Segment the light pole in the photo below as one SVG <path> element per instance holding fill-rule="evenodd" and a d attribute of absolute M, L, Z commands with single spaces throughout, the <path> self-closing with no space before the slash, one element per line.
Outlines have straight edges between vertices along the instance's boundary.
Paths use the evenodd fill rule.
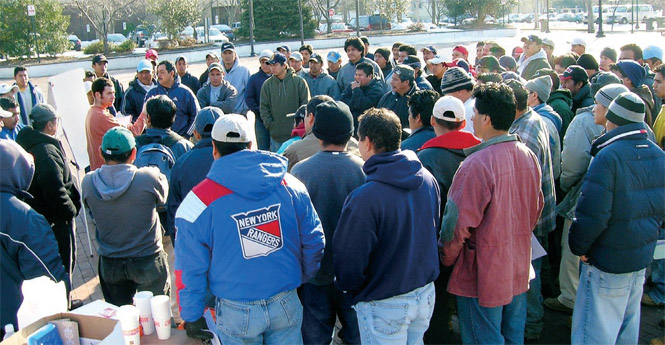
<path fill-rule="evenodd" d="M 300 30 L 301 46 L 304 45 L 304 35 L 303 20 L 302 5 L 301 0 L 298 0 L 298 4 L 300 21 Z"/>
<path fill-rule="evenodd" d="M 602 7 L 602 0 L 598 0 L 598 31 L 596 37 L 601 38 L 601 37 L 605 37 L 603 30 L 603 21 L 602 12 L 603 14 Z"/>
<path fill-rule="evenodd" d="M 250 17 L 249 21 L 250 31 L 250 50 L 251 48 L 250 56 L 252 57 L 256 56 L 254 49 L 254 21 L 253 4 L 253 0 L 249 0 L 249 11 Z"/>
<path fill-rule="evenodd" d="M 355 1 L 356 9 L 356 27 L 357 37 L 360 37 L 360 31 L 359 14 L 359 0 L 357 0 Z"/>
<path fill-rule="evenodd" d="M 546 0 L 546 11 L 547 15 L 545 32 L 548 33 L 550 33 L 549 26 L 549 0 Z"/>

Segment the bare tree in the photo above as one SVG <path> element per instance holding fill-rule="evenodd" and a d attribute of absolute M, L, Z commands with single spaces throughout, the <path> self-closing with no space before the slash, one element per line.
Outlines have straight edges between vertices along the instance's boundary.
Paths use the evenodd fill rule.
<path fill-rule="evenodd" d="M 72 0 L 72 3 L 91 24 L 94 29 L 101 37 L 104 47 L 104 53 L 108 55 L 108 38 L 109 28 L 113 28 L 113 23 L 125 16 L 131 16 L 135 8 L 139 8 L 143 7 L 144 0 Z"/>
<path fill-rule="evenodd" d="M 325 19 L 327 24 L 327 33 L 331 33 L 332 31 L 331 27 L 332 19 L 328 11 L 337 7 L 341 0 L 310 0 L 309 2 L 316 13 L 320 13 Z M 317 15 L 317 20 L 321 17 Z"/>
<path fill-rule="evenodd" d="M 224 9 L 227 14 L 229 20 L 228 24 L 232 24 L 235 22 L 239 21 L 242 9 L 241 5 L 239 0 L 218 0 L 220 4 Z"/>

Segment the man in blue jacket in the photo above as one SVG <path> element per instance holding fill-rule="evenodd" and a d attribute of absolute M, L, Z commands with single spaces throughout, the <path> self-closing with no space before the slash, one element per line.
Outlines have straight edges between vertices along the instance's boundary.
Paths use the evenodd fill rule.
<path fill-rule="evenodd" d="M 187 139 L 191 136 L 188 131 L 194 121 L 196 115 L 200 109 L 199 103 L 194 94 L 189 88 L 180 83 L 180 78 L 176 72 L 175 66 L 170 61 L 164 60 L 158 64 L 157 71 L 158 85 L 147 92 L 145 99 L 146 101 L 153 96 L 158 95 L 166 95 L 176 104 L 177 110 L 175 120 L 170 129 Z"/>
<path fill-rule="evenodd" d="M 351 296 L 358 319 L 362 344 L 404 343 L 409 344 L 421 343 L 433 312 L 435 295 L 433 282 L 439 274 L 437 239 L 436 234 L 439 228 L 439 188 L 436 180 L 422 165 L 413 151 L 399 151 L 402 130 L 399 118 L 392 112 L 386 109 L 369 109 L 359 119 L 359 150 L 365 162 L 363 170 L 367 176 L 366 183 L 353 191 L 346 199 L 333 239 L 333 262 L 336 286 Z"/>
<path fill-rule="evenodd" d="M 594 157 L 583 180 L 581 195 L 576 210 L 576 217 L 570 229 L 569 242 L 572 253 L 581 256 L 582 264 L 578 289 L 573 313 L 572 332 L 572 344 L 610 344 L 637 343 L 640 323 L 640 305 L 645 277 L 645 268 L 652 262 L 659 229 L 665 220 L 665 153 L 655 144 L 647 139 L 647 132 L 644 126 L 645 103 L 633 92 L 623 92 L 611 102 L 606 113 L 606 133 L 593 142 L 590 153 Z"/>
<path fill-rule="evenodd" d="M 0 295 L 0 321 L 2 325 L 12 324 L 18 330 L 17 312 L 23 300 L 21 289 L 23 281 L 42 276 L 46 276 L 55 281 L 64 281 L 67 285 L 69 280 L 59 255 L 57 243 L 51 228 L 45 218 L 20 199 L 30 197 L 27 191 L 34 174 L 35 167 L 32 157 L 16 143 L 11 140 L 0 140 L 0 259 L 1 264 Z M 0 333 L 4 333 L 4 328 Z"/>
<path fill-rule="evenodd" d="M 237 91 L 237 100 L 233 112 L 234 113 L 246 115 L 248 108 L 246 102 L 246 89 L 250 75 L 249 69 L 246 67 L 241 65 L 233 44 L 234 43 L 226 42 L 221 46 L 222 56 L 222 61 L 224 68 L 225 80 L 229 82 Z"/>
<path fill-rule="evenodd" d="M 250 129 L 247 119 L 240 115 L 230 114 L 216 120 L 212 132 L 214 162 L 206 178 L 189 192 L 176 212 L 176 272 L 181 313 L 188 336 L 201 339 L 210 336 L 201 330 L 206 326 L 203 315 L 207 291 L 216 297 L 217 333 L 224 344 L 252 343 L 281 344 L 301 344 L 302 307 L 295 289 L 315 276 L 319 268 L 325 242 L 321 224 L 304 185 L 287 172 L 287 158 L 263 151 L 251 151 Z"/>
<path fill-rule="evenodd" d="M 145 97 L 148 91 L 156 86 L 152 73 L 153 71 L 153 67 L 150 60 L 145 59 L 140 61 L 137 66 L 137 71 L 136 76 L 133 82 L 130 82 L 129 86 L 123 98 L 121 109 L 124 115 L 132 115 L 132 123 L 136 121 L 141 114 L 145 100 Z"/>

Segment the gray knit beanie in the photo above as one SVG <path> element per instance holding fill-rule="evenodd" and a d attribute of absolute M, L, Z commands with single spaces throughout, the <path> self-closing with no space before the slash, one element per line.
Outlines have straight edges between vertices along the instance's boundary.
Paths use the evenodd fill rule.
<path fill-rule="evenodd" d="M 546 103 L 550 96 L 552 85 L 552 79 L 548 76 L 540 76 L 542 77 L 535 78 L 531 80 L 526 82 L 525 87 L 528 91 L 536 92 L 541 103 Z"/>
<path fill-rule="evenodd" d="M 619 95 L 625 92 L 627 92 L 630 90 L 622 84 L 610 84 L 599 89 L 595 96 L 595 100 L 601 105 L 607 108 L 614 99 Z"/>
<path fill-rule="evenodd" d="M 645 104 L 637 94 L 630 92 L 623 92 L 610 103 L 606 116 L 607 120 L 619 126 L 643 122 L 645 115 Z"/>
<path fill-rule="evenodd" d="M 443 95 L 465 89 L 469 87 L 473 88 L 474 84 L 473 78 L 465 71 L 460 67 L 450 67 L 444 74 L 442 78 L 441 85 L 441 91 Z"/>

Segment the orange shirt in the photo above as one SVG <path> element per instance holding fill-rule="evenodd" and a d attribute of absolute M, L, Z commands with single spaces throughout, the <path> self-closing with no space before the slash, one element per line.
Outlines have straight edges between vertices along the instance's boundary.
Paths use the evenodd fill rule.
<path fill-rule="evenodd" d="M 105 162 L 101 154 L 100 148 L 104 134 L 110 129 L 117 126 L 124 126 L 118 122 L 116 118 L 111 115 L 107 109 L 101 106 L 93 105 L 89 110 L 86 117 L 85 127 L 87 142 L 87 149 L 90 165 L 90 171 L 93 171 L 101 167 Z M 136 136 L 141 135 L 145 129 L 146 121 L 146 117 L 143 112 L 135 122 L 135 123 L 125 127 L 131 131 Z"/>

